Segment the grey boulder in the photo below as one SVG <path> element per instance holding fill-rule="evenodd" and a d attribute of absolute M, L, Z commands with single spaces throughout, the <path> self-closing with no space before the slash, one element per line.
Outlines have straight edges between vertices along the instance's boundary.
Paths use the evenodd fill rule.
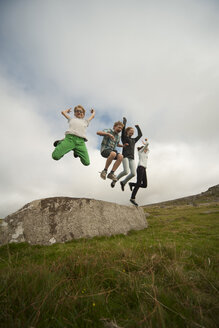
<path fill-rule="evenodd" d="M 126 234 L 131 230 L 141 230 L 147 228 L 146 214 L 142 208 L 131 206 L 126 206 L 98 200 L 83 198 L 56 197 L 37 200 L 27 204 L 19 210 L 3 219 L 0 225 L 0 245 L 15 242 L 27 242 L 31 244 L 49 245 L 81 238 L 91 238 L 97 236 L 109 236 L 119 234 Z"/>

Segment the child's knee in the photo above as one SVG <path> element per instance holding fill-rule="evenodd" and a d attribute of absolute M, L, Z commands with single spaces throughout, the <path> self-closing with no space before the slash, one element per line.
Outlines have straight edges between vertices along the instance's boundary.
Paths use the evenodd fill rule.
<path fill-rule="evenodd" d="M 123 155 L 122 154 L 118 154 L 117 158 L 120 162 L 121 161 L 123 160 Z"/>
<path fill-rule="evenodd" d="M 88 159 L 81 159 L 81 163 L 85 166 L 89 166 L 90 164 L 90 160 Z"/>
<path fill-rule="evenodd" d="M 60 158 L 54 151 L 52 154 L 52 158 L 55 160 L 59 160 Z"/>
<path fill-rule="evenodd" d="M 82 164 L 85 166 L 89 166 L 90 164 L 90 162 L 87 162 Z"/>
<path fill-rule="evenodd" d="M 116 152 L 112 151 L 109 156 L 110 157 L 115 158 L 117 154 Z"/>

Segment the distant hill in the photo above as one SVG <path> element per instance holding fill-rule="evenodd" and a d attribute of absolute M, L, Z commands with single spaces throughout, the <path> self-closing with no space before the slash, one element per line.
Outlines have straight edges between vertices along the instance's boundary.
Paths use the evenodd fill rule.
<path fill-rule="evenodd" d="M 216 185 L 211 187 L 206 191 L 199 194 L 185 197 L 173 200 L 157 203 L 152 204 L 143 206 L 143 207 L 152 206 L 158 206 L 160 207 L 165 206 L 184 205 L 191 205 L 195 206 L 202 203 L 206 203 L 219 202 L 219 184 Z"/>

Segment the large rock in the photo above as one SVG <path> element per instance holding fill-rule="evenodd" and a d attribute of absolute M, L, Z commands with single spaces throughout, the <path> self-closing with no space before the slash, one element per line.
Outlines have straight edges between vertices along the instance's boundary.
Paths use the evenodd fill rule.
<path fill-rule="evenodd" d="M 97 236 L 109 236 L 117 234 L 126 234 L 131 230 L 140 230 L 147 227 L 146 215 L 142 208 L 138 208 L 131 206 L 125 206 L 103 201 L 81 198 L 54 197 L 45 199 L 37 200 L 27 204 L 22 208 L 16 212 L 8 216 L 1 222 L 0 229 L 0 244 L 4 244 L 14 242 L 26 242 L 33 244 L 49 245 L 58 242 L 65 242 L 73 239 L 86 238 Z"/>

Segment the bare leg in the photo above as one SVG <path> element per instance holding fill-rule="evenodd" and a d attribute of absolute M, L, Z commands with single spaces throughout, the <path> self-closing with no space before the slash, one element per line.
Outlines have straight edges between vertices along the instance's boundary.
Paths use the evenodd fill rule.
<path fill-rule="evenodd" d="M 117 160 L 116 161 L 113 166 L 112 171 L 114 171 L 115 173 L 116 170 L 120 165 L 123 159 L 123 155 L 122 154 L 118 154 Z"/>
<path fill-rule="evenodd" d="M 116 156 L 116 153 L 112 151 L 108 157 L 106 161 L 105 168 L 107 171 L 109 167 L 112 162 Z"/>

